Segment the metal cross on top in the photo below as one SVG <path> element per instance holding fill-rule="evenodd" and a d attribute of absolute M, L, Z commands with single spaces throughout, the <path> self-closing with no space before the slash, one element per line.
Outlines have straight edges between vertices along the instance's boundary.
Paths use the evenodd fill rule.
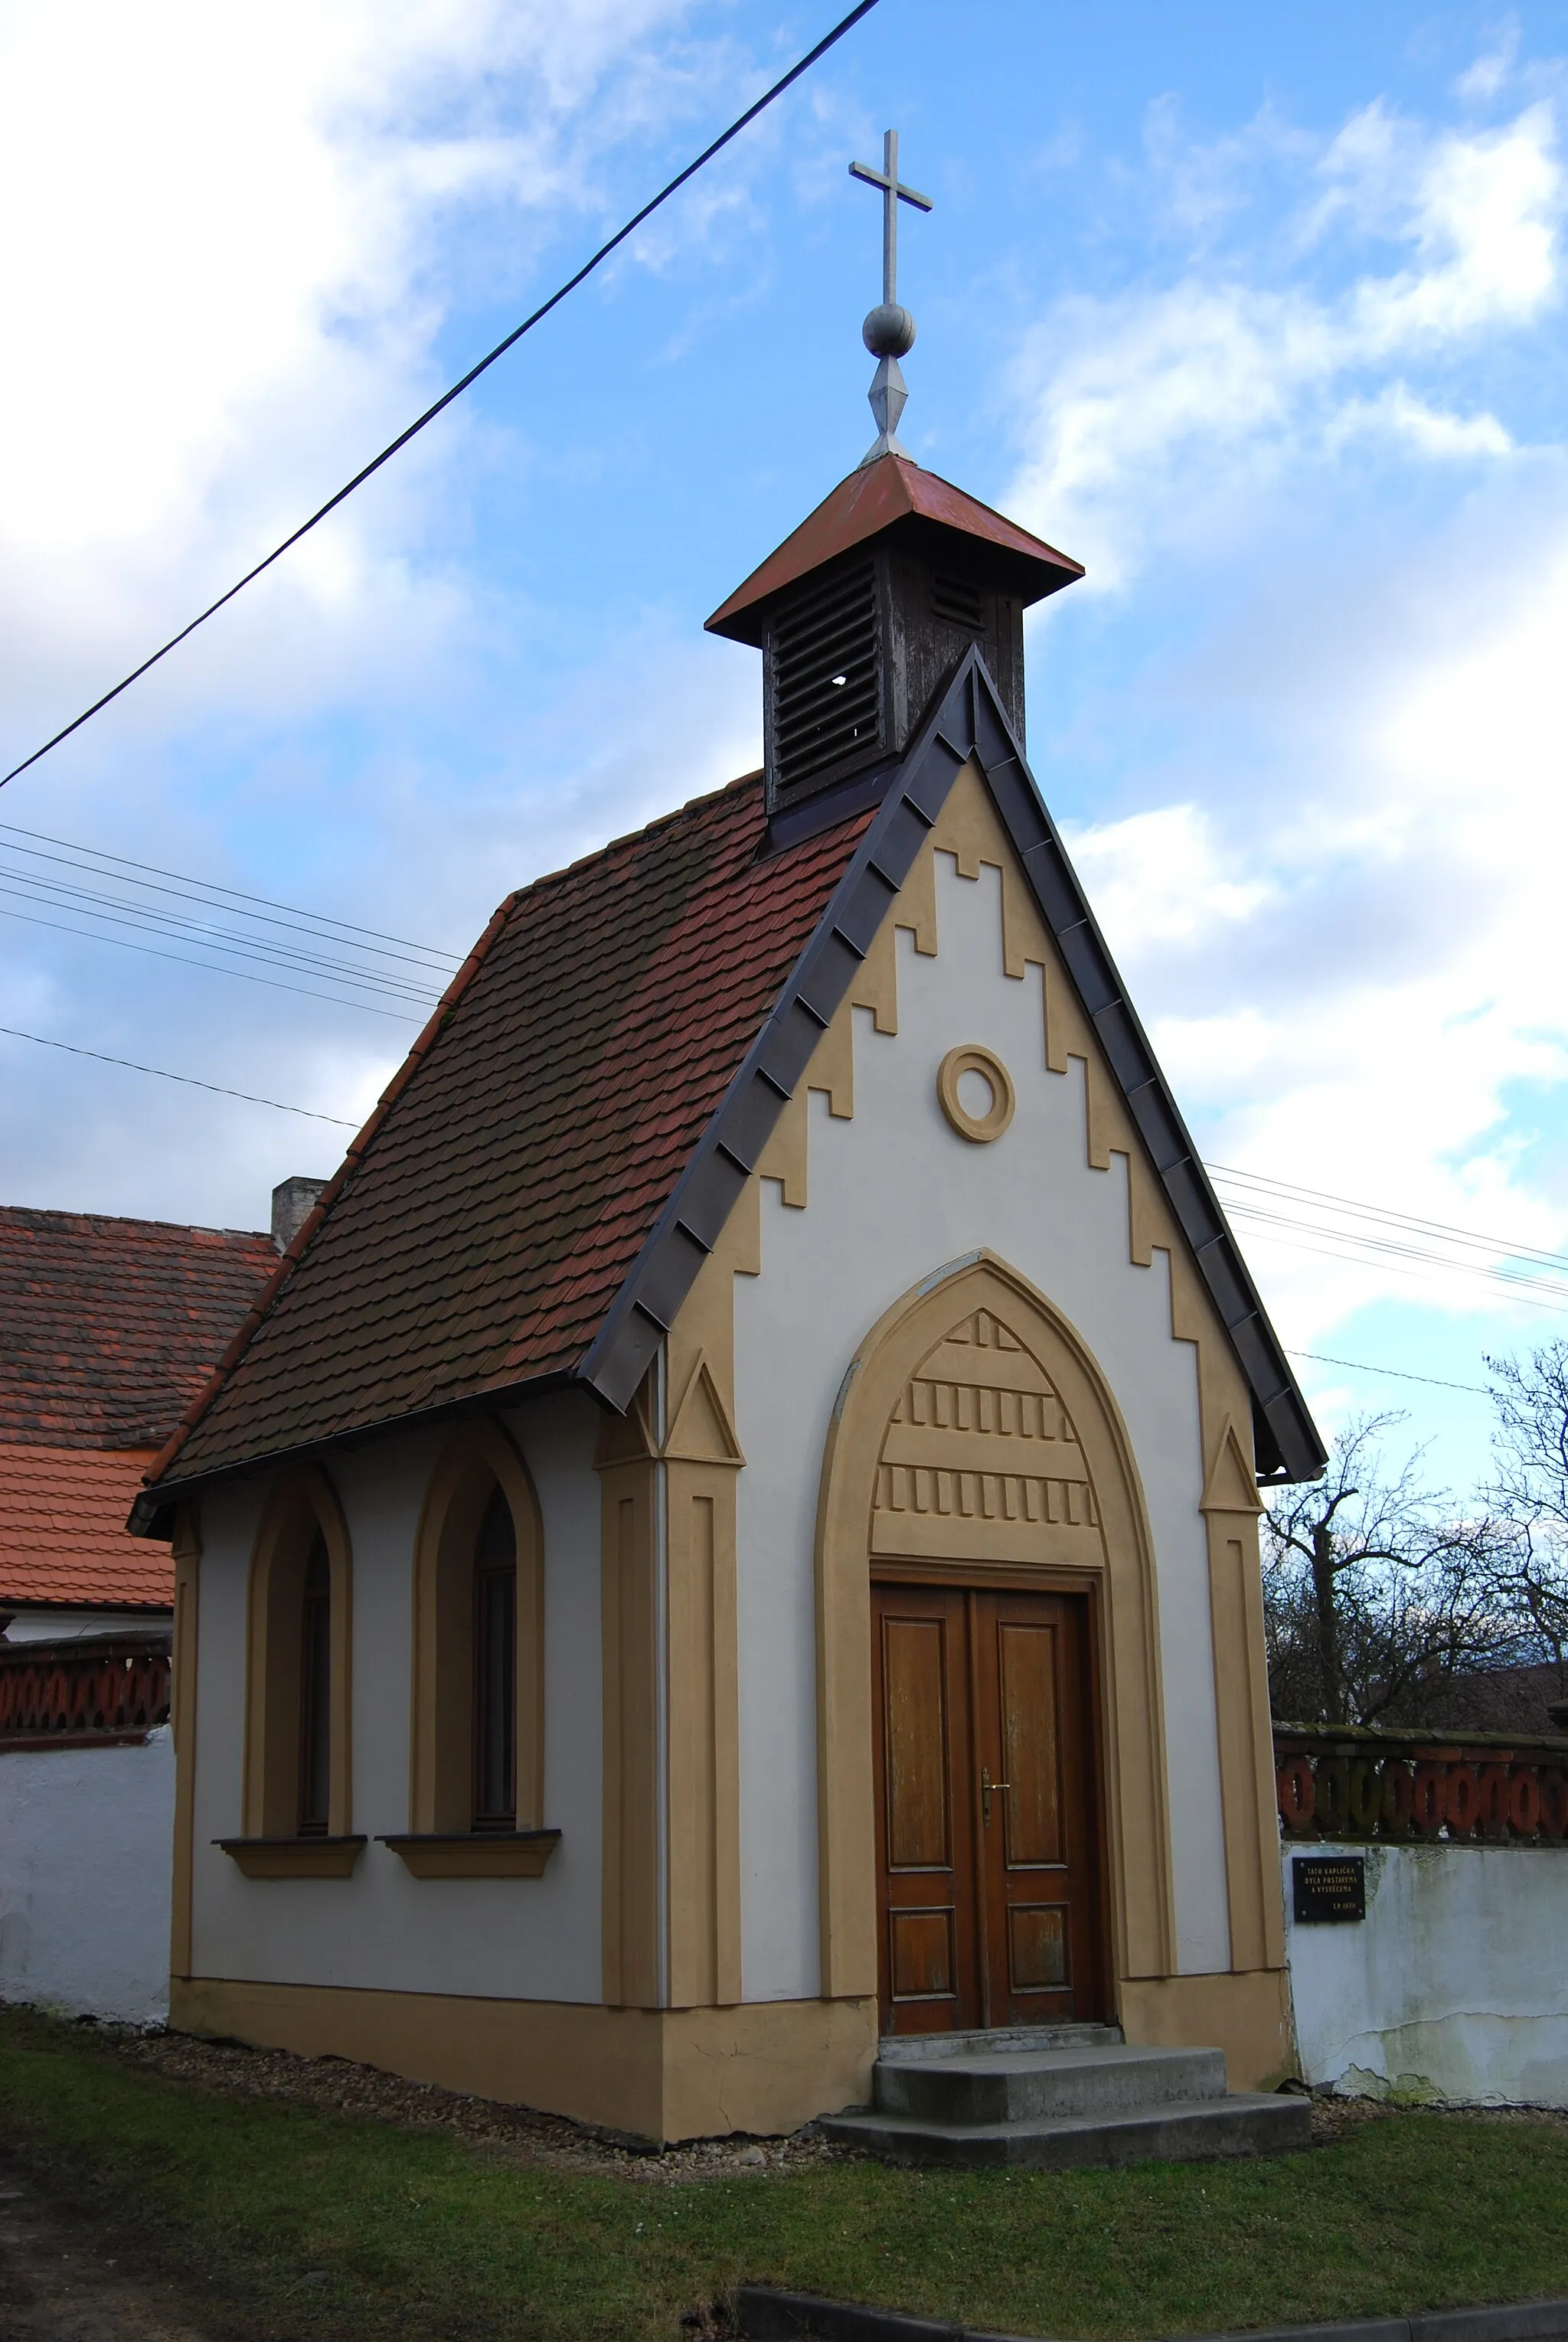
<path fill-rule="evenodd" d="M 883 303 L 869 313 L 863 325 L 863 340 L 879 363 L 868 397 L 878 426 L 878 437 L 862 462 L 862 469 L 886 454 L 908 456 L 894 434 L 908 395 L 898 361 L 914 345 L 916 331 L 914 315 L 898 303 L 896 287 L 897 205 L 902 200 L 928 214 L 934 207 L 931 199 L 901 183 L 898 176 L 898 133 L 890 129 L 884 134 L 884 171 L 855 161 L 849 165 L 851 175 L 881 190 L 884 197 Z"/>
<path fill-rule="evenodd" d="M 879 173 L 873 167 L 855 161 L 848 165 L 852 176 L 884 191 L 883 305 L 891 306 L 896 304 L 897 203 L 902 200 L 928 214 L 934 207 L 932 200 L 898 181 L 898 133 L 891 129 L 884 133 L 884 169 Z"/>

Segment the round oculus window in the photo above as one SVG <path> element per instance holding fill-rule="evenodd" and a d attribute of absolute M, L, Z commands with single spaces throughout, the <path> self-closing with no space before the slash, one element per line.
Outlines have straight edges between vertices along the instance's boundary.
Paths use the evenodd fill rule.
<path fill-rule="evenodd" d="M 972 1046 L 954 1048 L 943 1059 L 937 1073 L 937 1096 L 943 1112 L 950 1126 L 964 1138 L 981 1145 L 997 1139 L 1007 1130 L 1013 1117 L 1015 1101 L 1012 1080 L 999 1058 L 983 1047 Z"/>

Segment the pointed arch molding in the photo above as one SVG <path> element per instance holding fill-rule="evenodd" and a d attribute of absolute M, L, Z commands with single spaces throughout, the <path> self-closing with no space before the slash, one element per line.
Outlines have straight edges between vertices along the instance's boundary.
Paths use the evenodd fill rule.
<path fill-rule="evenodd" d="M 1122 981 L 977 647 L 964 657 L 898 769 L 823 918 L 693 1153 L 584 1362 L 580 1376 L 614 1407 L 626 1407 L 715 1245 L 823 1036 L 887 927 L 887 916 L 965 764 L 977 763 L 1039 910 L 1103 1049 L 1108 1076 L 1119 1090 L 1241 1367 L 1251 1400 L 1258 1469 L 1270 1478 L 1311 1479 L 1323 1471 L 1326 1453 L 1188 1131 Z"/>
<path fill-rule="evenodd" d="M 1098 1593 L 1104 1620 L 1102 1680 L 1114 1957 L 1120 1977 L 1164 1977 L 1174 1973 L 1174 1923 L 1153 1545 L 1132 1446 L 1114 1398 L 1093 1356 L 1064 1316 L 1005 1262 L 984 1251 L 906 1293 L 878 1322 L 849 1366 L 835 1406 L 824 1453 L 816 1534 L 820 1916 L 823 1993 L 831 1998 L 875 1993 L 877 1979 L 869 1580 L 878 1476 L 885 1436 L 906 1386 L 924 1361 L 977 1310 L 988 1313 L 1036 1364 L 1065 1409 L 1094 1493 L 1094 1535 L 1080 1525 L 1047 1564 L 1053 1582 L 1074 1577 Z M 1013 1558 L 1023 1585 L 1034 1564 Z"/>
<path fill-rule="evenodd" d="M 248 1588 L 246 1693 L 242 1822 L 245 1839 L 286 1840 L 297 1832 L 300 1716 L 300 1614 L 307 1558 L 318 1529 L 325 1544 L 330 1573 L 330 1686 L 328 1839 L 341 1842 L 352 1832 L 352 1558 L 346 1523 L 333 1483 L 319 1466 L 305 1466 L 287 1472 L 275 1486 L 263 1510 L 253 1548 Z"/>
<path fill-rule="evenodd" d="M 516 1827 L 524 1832 L 543 1827 L 544 1710 L 543 1530 L 537 1497 L 524 1460 L 500 1426 L 486 1417 L 466 1422 L 441 1451 L 429 1484 L 415 1540 L 410 1738 L 410 1831 L 417 1835 L 458 1834 L 469 1830 L 472 1820 L 472 1576 L 475 1539 L 492 1490 L 498 1485 L 511 1511 L 516 1544 Z"/>

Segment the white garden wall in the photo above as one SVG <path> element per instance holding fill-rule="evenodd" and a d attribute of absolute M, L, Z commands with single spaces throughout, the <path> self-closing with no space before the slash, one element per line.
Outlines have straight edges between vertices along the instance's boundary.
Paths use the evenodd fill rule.
<path fill-rule="evenodd" d="M 1302 2074 L 1307 2081 L 1349 2094 L 1437 2102 L 1568 2105 L 1568 1847 L 1431 1843 L 1296 1842 L 1283 1847 L 1288 1952 Z M 1293 1917 L 1291 1861 L 1303 1854 L 1355 1856 L 1365 1862 L 1366 1917 L 1363 1921 L 1301 1924 Z"/>
<path fill-rule="evenodd" d="M 140 1744 L 0 1751 L 0 1998 L 136 2023 L 162 2022 L 167 2011 L 175 1766 L 171 1733 L 165 1725 Z"/>

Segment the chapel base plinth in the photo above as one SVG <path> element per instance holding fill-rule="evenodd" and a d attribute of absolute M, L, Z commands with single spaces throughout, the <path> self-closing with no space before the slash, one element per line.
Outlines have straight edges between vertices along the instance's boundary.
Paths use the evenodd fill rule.
<path fill-rule="evenodd" d="M 1151 2047 L 1177 2047 L 1198 2042 L 1213 2044 L 1224 2051 L 1229 2087 L 1235 2091 L 1270 2090 L 1299 2073 L 1290 2009 L 1288 1973 L 1282 1968 L 1122 1980 L 1118 1992 L 1120 2020 L 1128 2044 Z"/>
<path fill-rule="evenodd" d="M 339 2056 L 441 2087 L 532 2107 L 659 2144 L 739 2132 L 765 2136 L 789 2133 L 817 2116 L 865 2101 L 878 2042 L 874 1999 L 754 2003 L 723 2007 L 658 2010 L 193 1977 L 171 1985 L 169 2027 L 194 2035 L 232 2038 L 305 2057 Z"/>

